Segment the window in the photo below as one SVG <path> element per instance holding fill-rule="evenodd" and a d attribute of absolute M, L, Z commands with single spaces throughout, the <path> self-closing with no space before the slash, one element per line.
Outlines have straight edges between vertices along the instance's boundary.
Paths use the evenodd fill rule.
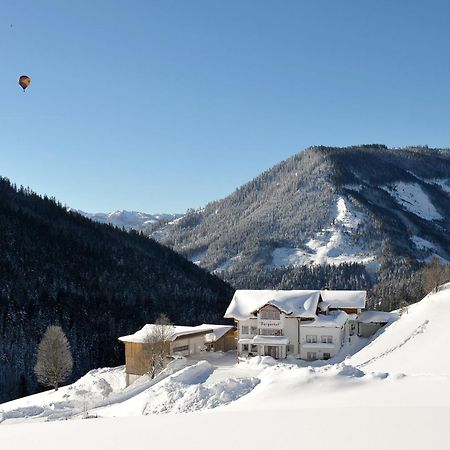
<path fill-rule="evenodd" d="M 330 359 L 331 356 L 330 353 L 328 353 L 324 352 L 323 355 L 323 359 L 326 360 Z"/>
<path fill-rule="evenodd" d="M 174 353 L 182 352 L 190 350 L 189 349 L 189 345 L 186 345 L 182 346 L 174 347 L 172 351 Z"/>
<path fill-rule="evenodd" d="M 249 346 L 248 344 L 242 344 L 242 351 L 244 352 L 248 352 Z"/>
<path fill-rule="evenodd" d="M 317 343 L 317 336 L 313 335 L 307 335 L 306 338 L 306 342 L 309 343 Z"/>
<path fill-rule="evenodd" d="M 332 344 L 333 341 L 332 336 L 321 336 L 321 342 L 324 343 Z"/>
<path fill-rule="evenodd" d="M 249 334 L 249 327 L 247 326 L 241 326 L 241 334 Z"/>
<path fill-rule="evenodd" d="M 255 344 L 251 344 L 250 351 L 253 354 L 258 354 L 258 346 Z"/>
<path fill-rule="evenodd" d="M 257 333 L 257 327 L 253 326 L 251 326 L 250 329 L 250 334 L 252 335 L 256 335 Z"/>
<path fill-rule="evenodd" d="M 265 320 L 280 320 L 280 315 L 279 311 L 273 310 L 264 310 L 260 311 L 260 319 Z"/>
<path fill-rule="evenodd" d="M 307 352 L 307 359 L 309 360 L 313 360 L 317 359 L 317 355 L 316 352 Z"/>

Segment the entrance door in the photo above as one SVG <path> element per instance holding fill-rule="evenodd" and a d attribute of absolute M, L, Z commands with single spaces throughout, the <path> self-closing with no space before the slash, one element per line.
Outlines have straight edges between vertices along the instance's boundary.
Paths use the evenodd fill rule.
<path fill-rule="evenodd" d="M 264 349 L 265 349 L 264 354 L 266 356 L 270 356 L 274 358 L 274 359 L 278 358 L 277 346 L 265 346 Z"/>

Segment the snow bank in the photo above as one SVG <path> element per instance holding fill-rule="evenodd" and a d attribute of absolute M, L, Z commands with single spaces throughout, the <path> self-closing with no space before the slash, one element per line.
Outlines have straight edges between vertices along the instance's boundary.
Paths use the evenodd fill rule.
<path fill-rule="evenodd" d="M 95 410 L 96 414 L 103 417 L 134 415 L 140 415 L 168 413 L 174 412 L 181 413 L 213 408 L 229 403 L 241 397 L 251 391 L 260 381 L 256 378 L 242 379 L 232 378 L 205 386 L 205 382 L 214 371 L 214 367 L 206 361 L 200 361 L 195 364 L 184 368 L 167 377 L 160 382 L 155 384 L 144 391 L 124 402 Z"/>
<path fill-rule="evenodd" d="M 450 342 L 449 330 L 450 316 L 450 287 L 446 287 L 439 292 L 430 294 L 421 301 L 408 307 L 401 318 L 385 329 L 383 333 L 366 347 L 352 357 L 349 362 L 355 366 L 362 367 L 366 370 L 383 370 L 394 372 L 421 374 L 429 373 L 450 375 L 450 359 L 446 356 L 448 352 L 447 346 Z"/>

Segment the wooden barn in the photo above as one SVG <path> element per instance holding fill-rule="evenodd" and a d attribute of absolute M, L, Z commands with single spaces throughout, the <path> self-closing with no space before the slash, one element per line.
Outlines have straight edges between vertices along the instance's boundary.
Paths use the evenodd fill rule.
<path fill-rule="evenodd" d="M 230 333 L 234 327 L 229 326 L 204 324 L 195 327 L 187 326 L 168 326 L 167 341 L 167 353 L 170 357 L 194 355 L 208 349 L 214 351 L 236 348 L 236 342 L 232 333 Z M 149 343 L 149 338 L 155 330 L 156 325 L 152 324 L 147 324 L 142 329 L 131 335 L 119 337 L 119 340 L 125 343 L 125 360 L 127 381 L 127 385 L 131 384 L 138 378 L 148 372 L 150 364 L 150 358 L 151 348 L 153 344 Z"/>

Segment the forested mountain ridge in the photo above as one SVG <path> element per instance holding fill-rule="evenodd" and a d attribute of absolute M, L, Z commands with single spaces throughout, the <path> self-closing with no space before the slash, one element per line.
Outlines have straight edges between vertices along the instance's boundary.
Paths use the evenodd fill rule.
<path fill-rule="evenodd" d="M 380 256 L 383 241 L 393 255 L 413 258 L 420 260 L 434 254 L 450 260 L 450 151 L 446 149 L 414 148 L 390 149 L 382 145 L 365 145 L 345 148 L 312 147 L 276 165 L 223 199 L 209 204 L 203 209 L 195 211 L 153 233 L 154 237 L 211 271 L 237 272 L 248 266 L 260 265 L 268 267 L 299 266 L 307 263 L 334 264 L 349 263 L 376 264 Z"/>
<path fill-rule="evenodd" d="M 425 294 L 422 271 L 425 262 L 435 255 L 450 262 L 450 150 L 421 147 L 390 149 L 383 145 L 365 145 L 345 148 L 327 147 L 311 147 L 276 165 L 226 197 L 154 231 L 153 236 L 231 283 L 235 288 L 316 289 L 327 287 L 334 289 L 365 289 L 369 291 L 369 307 L 389 310 L 397 308 L 403 303 L 418 301 Z"/>
<path fill-rule="evenodd" d="M 69 212 L 54 200 L 39 196 L 27 189 L 17 189 L 5 178 L 0 180 L 0 332 L 0 402 L 37 390 L 37 384 L 32 373 L 37 345 L 47 325 L 57 324 L 62 326 L 71 344 L 75 363 L 72 379 L 77 378 L 91 368 L 123 363 L 123 350 L 116 337 L 135 331 L 164 311 L 175 323 L 192 324 L 220 322 L 233 292 L 229 285 L 183 258 L 171 250 L 136 232 L 127 233 L 111 226 L 96 223 L 76 213 Z"/>

